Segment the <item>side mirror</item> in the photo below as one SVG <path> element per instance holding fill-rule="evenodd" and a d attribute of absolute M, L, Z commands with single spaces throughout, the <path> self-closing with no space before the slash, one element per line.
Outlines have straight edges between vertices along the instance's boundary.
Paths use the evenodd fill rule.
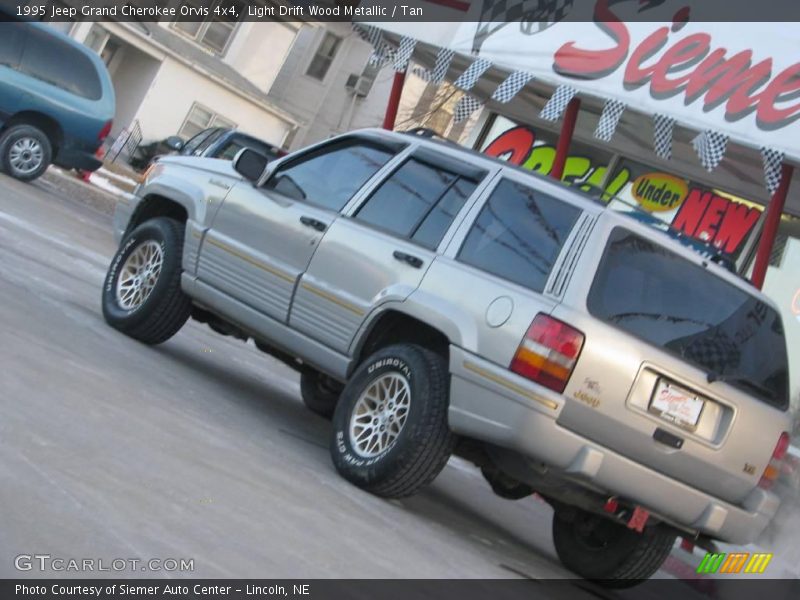
<path fill-rule="evenodd" d="M 170 136 L 163 142 L 169 149 L 173 151 L 178 152 L 183 148 L 184 144 L 183 140 L 177 136 Z"/>
<path fill-rule="evenodd" d="M 233 159 L 233 169 L 248 180 L 255 183 L 260 179 L 266 168 L 268 161 L 267 157 L 260 153 L 249 148 L 242 148 Z"/>

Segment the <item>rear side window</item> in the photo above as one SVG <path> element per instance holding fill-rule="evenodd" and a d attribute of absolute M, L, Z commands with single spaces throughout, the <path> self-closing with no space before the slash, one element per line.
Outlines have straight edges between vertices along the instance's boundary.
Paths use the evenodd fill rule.
<path fill-rule="evenodd" d="M 560 251 L 580 214 L 579 209 L 531 188 L 509 180 L 503 180 L 495 189 L 478 216 L 467 237 L 458 256 L 459 260 L 537 292 L 543 291 L 545 284 Z"/>
<path fill-rule="evenodd" d="M 327 146 L 312 153 L 280 166 L 265 184 L 265 188 L 274 190 L 286 196 L 334 211 L 339 212 L 355 194 L 371 177 L 393 157 L 393 152 L 369 143 L 351 140 Z"/>
<path fill-rule="evenodd" d="M 30 76 L 87 99 L 100 100 L 102 93 L 101 83 L 95 66 L 89 58 L 78 49 L 46 32 L 31 28 L 28 34 L 27 40 L 20 64 L 20 71 Z"/>
<path fill-rule="evenodd" d="M 0 22 L 0 66 L 5 66 L 13 68 L 18 67 L 23 48 L 26 30 L 24 26 L 18 23 L 8 22 Z"/>
<path fill-rule="evenodd" d="M 757 298 L 658 244 L 620 227 L 612 232 L 588 297 L 587 305 L 591 314 L 647 342 L 671 352 L 685 360 L 777 407 L 788 407 L 788 360 L 782 322 L 777 312 Z"/>
<path fill-rule="evenodd" d="M 355 218 L 402 237 L 407 237 L 431 249 L 437 246 L 457 214 L 476 187 L 475 183 L 455 174 L 414 159 L 409 159 L 385 181 L 358 211 Z"/>

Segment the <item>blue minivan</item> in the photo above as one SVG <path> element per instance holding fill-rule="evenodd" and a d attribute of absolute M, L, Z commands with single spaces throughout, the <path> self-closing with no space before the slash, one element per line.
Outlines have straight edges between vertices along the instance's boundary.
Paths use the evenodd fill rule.
<path fill-rule="evenodd" d="M 95 154 L 111 130 L 115 109 L 115 98 L 111 78 L 105 65 L 99 56 L 78 42 L 42 23 L 15 21 L 0 22 L 0 170 L 20 180 L 29 181 L 39 177 L 51 163 L 66 168 L 94 171 L 102 164 Z"/>

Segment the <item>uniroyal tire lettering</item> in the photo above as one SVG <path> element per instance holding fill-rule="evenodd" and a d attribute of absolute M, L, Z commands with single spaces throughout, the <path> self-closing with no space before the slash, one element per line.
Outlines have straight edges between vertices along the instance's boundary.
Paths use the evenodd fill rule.
<path fill-rule="evenodd" d="M 402 372 L 406 377 L 411 378 L 411 370 L 405 362 L 397 358 L 386 358 L 376 361 L 367 368 L 367 373 L 372 374 L 377 369 L 385 367 L 392 367 Z"/>

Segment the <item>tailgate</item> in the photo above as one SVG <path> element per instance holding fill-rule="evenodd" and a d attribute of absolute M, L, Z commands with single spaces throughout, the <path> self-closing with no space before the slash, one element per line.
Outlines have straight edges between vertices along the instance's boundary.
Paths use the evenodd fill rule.
<path fill-rule="evenodd" d="M 569 399 L 558 421 L 568 428 L 652 468 L 727 501 L 738 502 L 757 485 L 782 432 L 788 430 L 788 362 L 780 316 L 756 291 L 718 275 L 689 257 L 619 226 L 611 230 L 593 282 L 580 302 L 563 302 L 552 314 L 585 333 L 585 343 L 564 395 Z M 576 310 L 569 306 L 585 304 L 586 309 Z"/>
<path fill-rule="evenodd" d="M 618 452 L 635 461 L 727 501 L 738 503 L 757 485 L 781 433 L 787 426 L 787 415 L 725 383 L 704 384 L 704 372 L 690 367 L 677 358 L 610 327 L 584 323 L 569 310 L 559 307 L 553 315 L 580 329 L 582 325 L 589 329 L 579 360 L 564 394 L 567 400 L 558 420 L 560 425 Z M 660 409 L 656 394 L 669 384 L 676 394 L 686 393 L 693 399 L 689 403 L 702 402 L 702 407 L 693 406 L 674 415 Z M 697 414 L 696 426 L 689 422 Z"/>

